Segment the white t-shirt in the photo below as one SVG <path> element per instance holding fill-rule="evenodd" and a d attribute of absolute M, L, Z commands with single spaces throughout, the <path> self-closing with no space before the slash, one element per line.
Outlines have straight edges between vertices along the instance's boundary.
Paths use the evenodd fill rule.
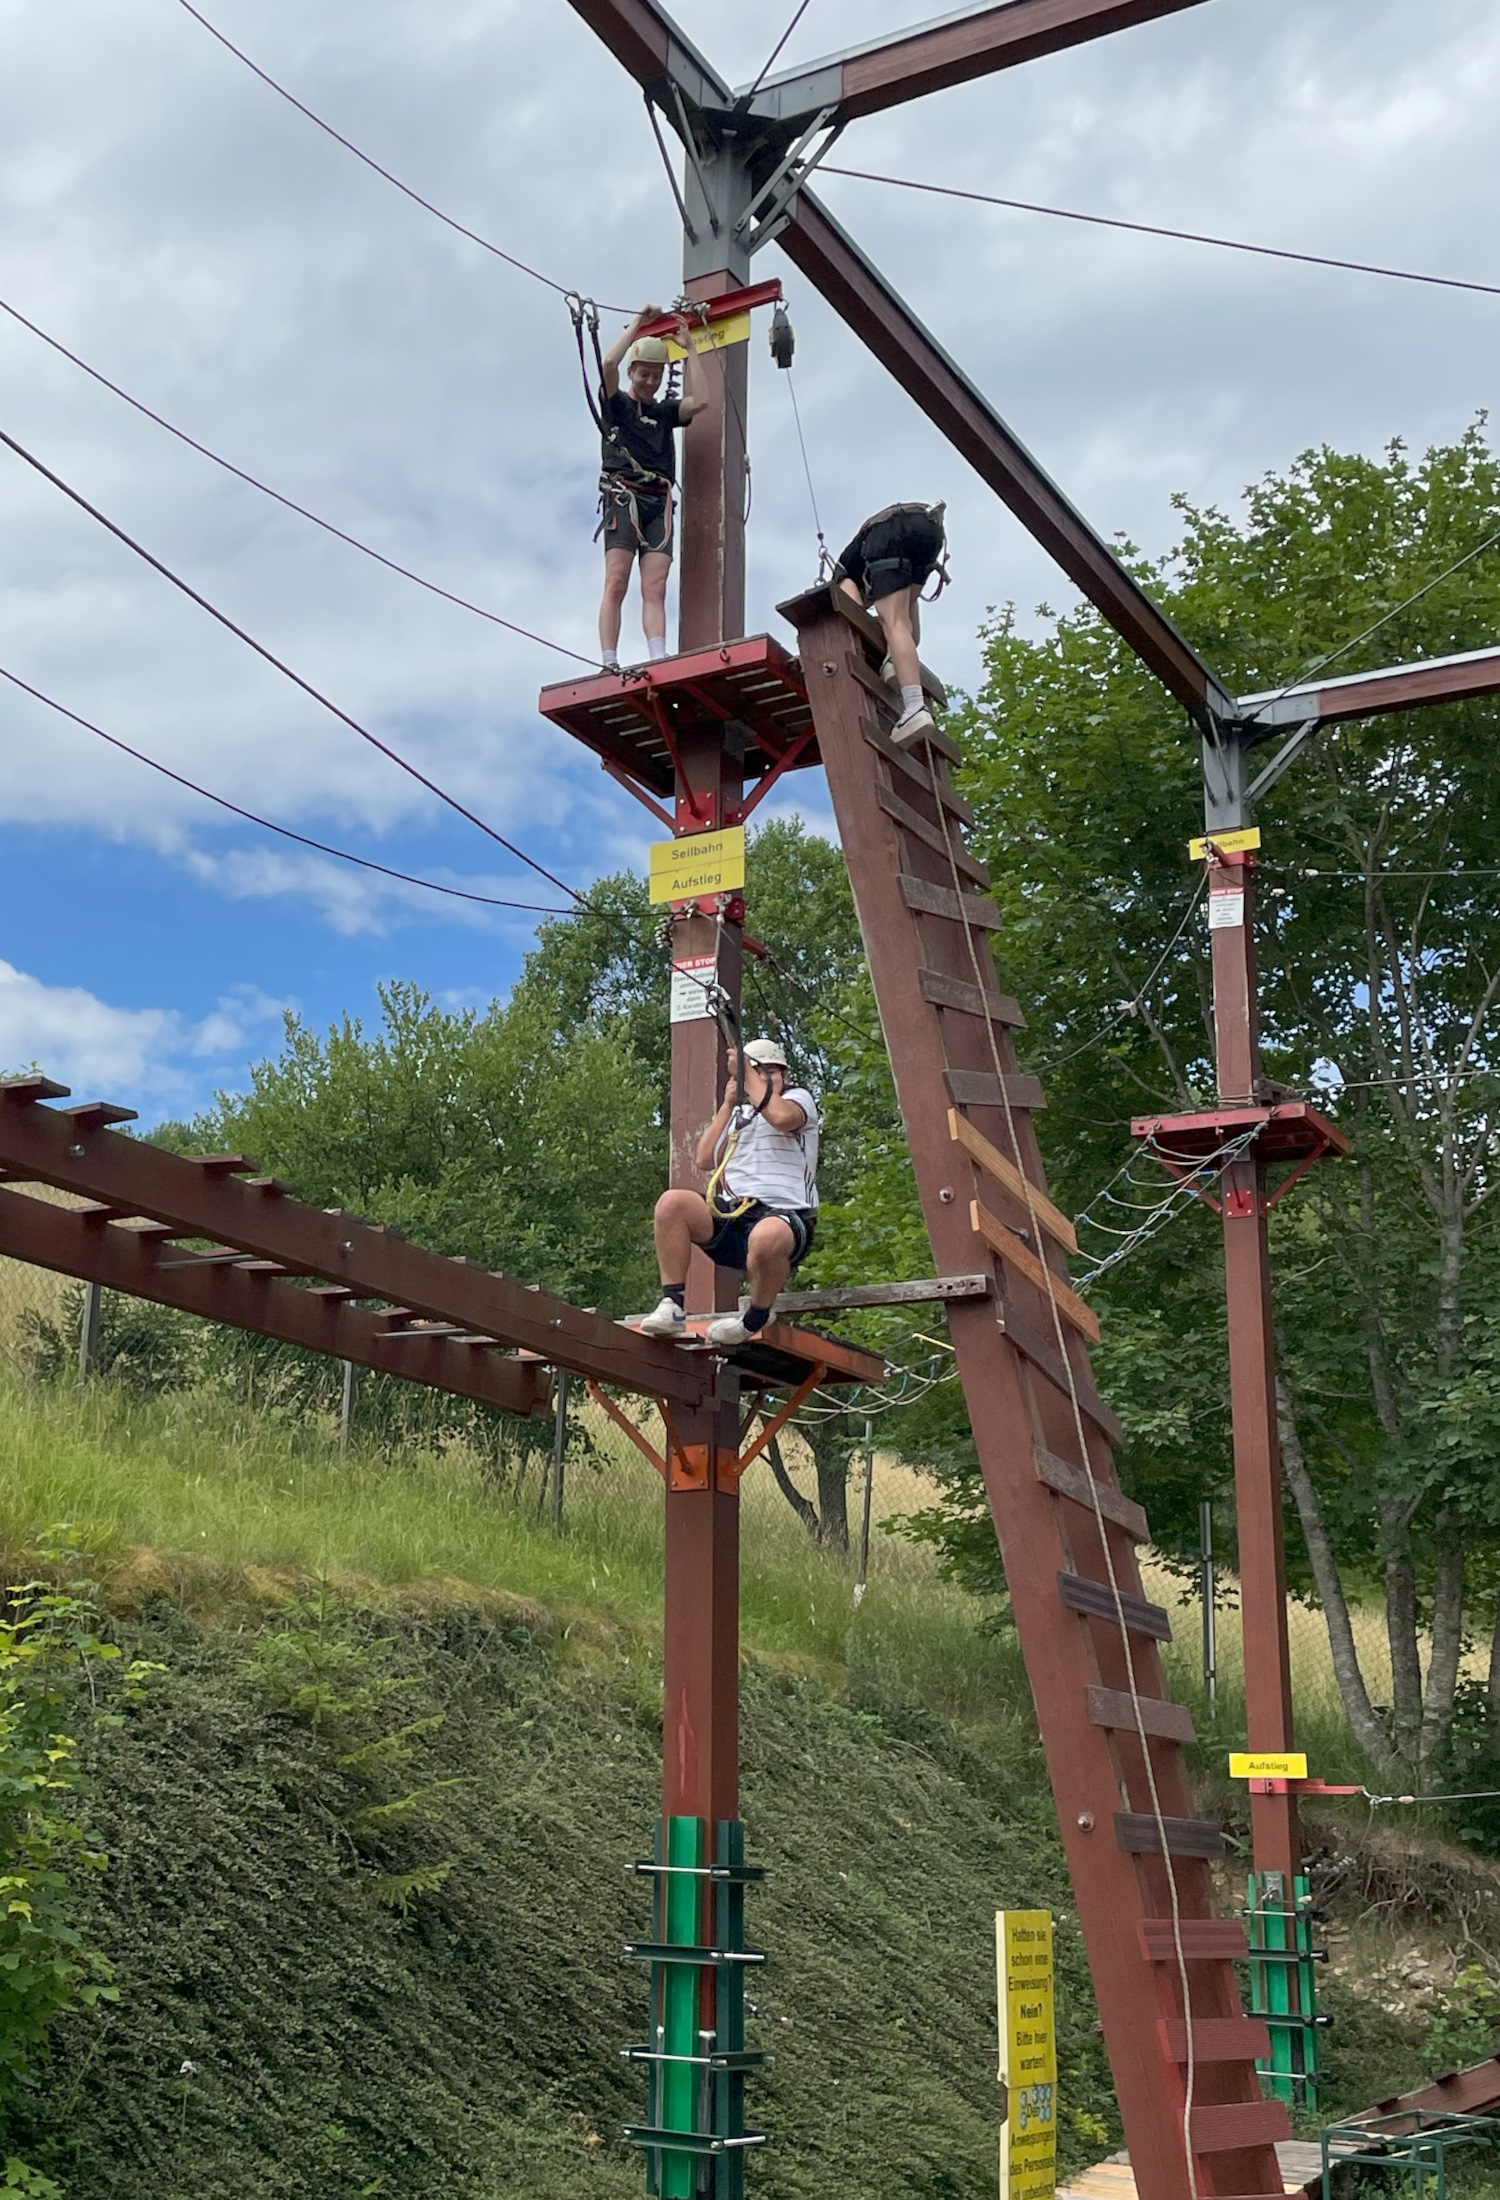
<path fill-rule="evenodd" d="M 789 1088 L 780 1096 L 803 1110 L 806 1122 L 798 1132 L 781 1131 L 746 1102 L 738 1105 L 725 1136 L 738 1127 L 738 1142 L 721 1188 L 720 1200 L 753 1198 L 779 1210 L 804 1210 L 817 1208 L 816 1174 L 818 1161 L 820 1124 L 813 1096 L 804 1088 Z"/>

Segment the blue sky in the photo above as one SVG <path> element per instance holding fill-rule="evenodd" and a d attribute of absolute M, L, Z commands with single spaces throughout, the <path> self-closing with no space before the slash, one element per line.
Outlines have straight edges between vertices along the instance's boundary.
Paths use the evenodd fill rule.
<path fill-rule="evenodd" d="M 570 647 L 589 649 L 598 576 L 591 530 L 595 462 L 562 303 L 408 206 L 249 77 L 173 0 L 0 0 L 0 295 L 190 432 L 407 564 Z M 1088 230 L 829 179 L 824 194 L 1094 521 L 1161 552 L 1173 539 L 1172 491 L 1231 505 L 1246 483 L 1313 442 L 1365 448 L 1451 437 L 1494 395 L 1499 303 Z M 1214 0 L 1176 18 L 856 127 L 838 151 L 849 165 L 1493 281 L 1500 278 L 1493 226 L 1500 20 L 1479 0 Z M 318 1023 L 372 1012 L 379 980 L 399 976 L 466 1003 L 506 992 L 532 921 L 390 888 L 227 820 L 10 690 L 0 688 L 0 1063 L 29 1064 L 153 1115 L 189 1111 L 273 1046 L 287 1005 Z M 3 424 L 363 721 L 572 881 L 644 859 L 652 823 L 535 710 L 536 688 L 568 663 L 419 593 L 217 472 L 0 318 Z M 562 281 L 616 301 L 671 294 L 678 276 L 674 210 L 638 98 L 563 0 L 214 0 L 206 11 L 265 65 L 416 186 Z M 176 768 L 300 830 L 483 893 L 552 896 L 257 661 L 7 455 L 0 454 L 0 664 Z M 771 248 L 799 330 L 797 384 L 829 536 L 895 496 L 947 497 L 956 574 L 926 652 L 950 679 L 971 677 L 986 605 L 1067 600 L 1046 562 Z M 755 344 L 750 625 L 811 576 L 815 545 L 787 394 Z M 733 78 L 753 75 L 780 24 L 742 0 L 681 0 L 681 22 Z M 785 59 L 813 58 L 847 35 L 849 10 L 813 0 Z M 865 35 L 915 20 L 919 8 L 869 0 Z M 822 788 L 807 774 L 794 797 L 826 827 Z"/>

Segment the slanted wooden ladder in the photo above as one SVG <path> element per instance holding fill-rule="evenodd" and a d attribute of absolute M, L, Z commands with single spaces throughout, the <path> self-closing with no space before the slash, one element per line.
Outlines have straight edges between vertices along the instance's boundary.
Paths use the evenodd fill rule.
<path fill-rule="evenodd" d="M 1085 1339 L 1098 1339 L 1097 1321 L 1064 1280 L 1072 1226 L 1048 1199 L 1031 1115 L 1046 1103 L 1038 1080 L 1019 1071 L 1012 1036 L 1025 1019 L 999 986 L 988 941 L 999 921 L 985 870 L 964 843 L 973 816 L 950 784 L 958 747 L 940 731 L 910 754 L 891 741 L 892 699 L 875 668 L 883 649 L 875 623 L 825 585 L 781 608 L 799 630 L 803 673 L 845 854 L 938 1274 L 991 1270 L 992 1296 L 953 1302 L 949 1324 L 1028 1671 L 1138 2192 L 1146 2200 L 1282 2194 L 1273 2142 L 1291 2135 L 1284 2105 L 1262 2099 L 1254 2062 L 1269 2055 L 1266 2027 L 1245 2015 L 1234 1968 L 1247 1946 L 1241 1926 L 1213 1915 L 1209 1865 L 1222 1849 L 1217 1827 L 1193 1819 L 1180 1749 L 1194 1737 L 1189 1712 L 1166 1697 L 1158 1644 L 1170 1637 L 1169 1615 L 1144 1597 L 1135 1548 L 1148 1536 L 1145 1514 L 1119 1488 L 1111 1452 L 1122 1431 L 1091 1381 Z"/>

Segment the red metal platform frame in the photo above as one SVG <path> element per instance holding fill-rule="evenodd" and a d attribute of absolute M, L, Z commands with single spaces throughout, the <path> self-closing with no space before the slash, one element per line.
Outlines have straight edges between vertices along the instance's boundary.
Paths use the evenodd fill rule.
<path fill-rule="evenodd" d="M 1265 1167 L 1291 1162 L 1290 1172 L 1265 1199 L 1266 1211 L 1275 1206 L 1318 1159 L 1347 1157 L 1351 1143 L 1342 1131 L 1307 1102 L 1293 1099 L 1260 1106 L 1223 1107 L 1174 1115 L 1133 1118 L 1130 1134 L 1149 1146 L 1152 1156 L 1181 1181 L 1189 1184 L 1201 1172 L 1205 1161 L 1244 1133 L 1260 1127 L 1250 1149 Z M 1222 1212 L 1221 1202 L 1195 1185 L 1198 1197 L 1216 1213 Z"/>
<path fill-rule="evenodd" d="M 539 694 L 539 712 L 600 756 L 602 767 L 674 833 L 716 829 L 743 823 L 786 771 L 813 766 L 820 761 L 800 662 L 771 635 L 762 634 L 685 652 L 657 663 L 550 685 Z M 706 732 L 743 738 L 743 795 L 721 804 L 712 793 L 694 791 L 682 769 L 682 741 Z M 676 798 L 675 815 L 657 797 Z"/>

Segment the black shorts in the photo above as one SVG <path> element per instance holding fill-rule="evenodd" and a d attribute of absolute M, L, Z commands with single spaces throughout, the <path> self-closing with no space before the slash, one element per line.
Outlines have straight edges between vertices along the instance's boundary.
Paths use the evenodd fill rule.
<path fill-rule="evenodd" d="M 622 490 L 606 490 L 603 494 L 600 534 L 605 550 L 624 549 L 635 555 L 643 551 L 673 555 L 672 501 L 665 495 L 650 496 L 636 491 L 634 499 L 635 519 L 632 515 L 630 492 Z"/>
<path fill-rule="evenodd" d="M 942 518 L 924 506 L 907 506 L 868 522 L 842 555 L 840 567 L 862 573 L 858 584 L 867 605 L 907 588 L 924 586 L 941 561 L 945 540 Z"/>
<path fill-rule="evenodd" d="M 755 1200 L 742 1214 L 724 1219 L 714 1214 L 715 1229 L 702 1249 L 715 1265 L 740 1271 L 746 1268 L 750 1233 L 760 1221 L 772 1217 L 785 1221 L 792 1230 L 794 1243 L 790 1266 L 794 1271 L 812 1248 L 816 1227 L 816 1209 L 780 1210 Z"/>

